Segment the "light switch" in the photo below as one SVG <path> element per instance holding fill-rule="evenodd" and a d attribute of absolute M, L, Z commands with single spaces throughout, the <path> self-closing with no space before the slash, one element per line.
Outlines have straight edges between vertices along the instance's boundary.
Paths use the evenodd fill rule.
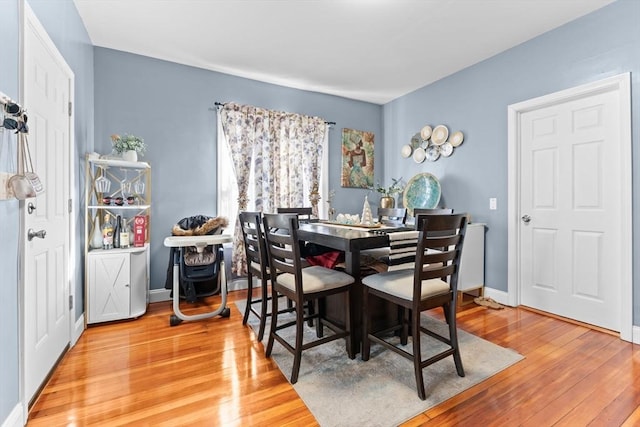
<path fill-rule="evenodd" d="M 492 210 L 496 210 L 497 208 L 497 198 L 490 198 L 489 201 L 489 209 Z"/>

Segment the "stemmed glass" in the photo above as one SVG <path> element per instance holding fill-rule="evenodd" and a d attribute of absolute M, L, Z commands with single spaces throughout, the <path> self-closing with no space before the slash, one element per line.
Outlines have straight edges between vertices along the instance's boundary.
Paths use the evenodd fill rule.
<path fill-rule="evenodd" d="M 133 203 L 133 196 L 131 191 L 132 185 L 131 181 L 128 178 L 128 169 L 124 169 L 122 170 L 124 175 L 123 179 L 120 184 L 121 184 L 121 194 L 123 198 L 123 202 L 125 199 L 129 205 Z"/>
<path fill-rule="evenodd" d="M 140 196 L 144 195 L 145 189 L 145 184 L 143 180 L 139 178 L 136 182 L 134 186 L 134 190 L 137 197 L 139 204 L 142 197 Z"/>
<path fill-rule="evenodd" d="M 99 165 L 99 177 L 95 181 L 95 188 L 98 193 L 104 194 L 109 192 L 111 186 L 111 182 L 105 175 L 105 166 Z"/>

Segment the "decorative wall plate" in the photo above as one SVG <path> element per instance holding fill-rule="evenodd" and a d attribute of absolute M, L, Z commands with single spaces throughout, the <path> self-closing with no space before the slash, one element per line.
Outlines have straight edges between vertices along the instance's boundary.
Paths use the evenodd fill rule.
<path fill-rule="evenodd" d="M 463 133 L 461 131 L 457 131 L 452 134 L 450 139 L 449 140 L 451 144 L 453 147 L 457 147 L 463 143 L 464 137 Z"/>
<path fill-rule="evenodd" d="M 437 178 L 433 175 L 429 173 L 420 173 L 410 179 L 405 188 L 403 195 L 403 204 L 407 209 L 410 215 L 414 216 L 413 211 L 414 208 L 425 208 L 432 209 L 437 207 L 441 197 L 441 187 Z"/>
<path fill-rule="evenodd" d="M 401 154 L 403 158 L 407 158 L 411 156 L 413 150 L 411 146 L 412 145 L 407 144 L 403 146 L 401 150 Z"/>
<path fill-rule="evenodd" d="M 443 125 L 438 125 L 433 131 L 431 138 L 432 143 L 436 145 L 441 145 L 445 142 L 447 141 L 448 136 L 449 132 L 447 127 Z"/>
<path fill-rule="evenodd" d="M 431 137 L 432 133 L 432 129 L 431 126 L 427 125 L 422 128 L 420 133 L 421 137 L 423 140 L 427 140 Z"/>
<path fill-rule="evenodd" d="M 422 140 L 420 133 L 417 133 L 413 136 L 412 136 L 410 144 L 411 146 L 414 150 L 419 147 L 420 147 Z"/>
<path fill-rule="evenodd" d="M 450 141 L 448 141 L 444 143 L 444 144 L 440 146 L 440 154 L 444 157 L 448 157 L 453 153 L 454 149 Z"/>
<path fill-rule="evenodd" d="M 430 161 L 436 161 L 440 156 L 440 148 L 439 146 L 431 145 L 426 151 L 426 159 Z"/>
<path fill-rule="evenodd" d="M 426 157 L 425 151 L 423 148 L 419 147 L 417 148 L 416 148 L 413 154 L 413 158 L 416 163 L 423 163 Z"/>

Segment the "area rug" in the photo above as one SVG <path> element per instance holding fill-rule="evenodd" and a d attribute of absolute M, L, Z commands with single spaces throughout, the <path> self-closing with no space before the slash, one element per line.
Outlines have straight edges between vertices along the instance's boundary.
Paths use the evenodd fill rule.
<path fill-rule="evenodd" d="M 459 341 L 466 377 L 458 377 L 452 357 L 446 358 L 424 369 L 427 400 L 421 401 L 417 394 L 412 362 L 372 342 L 370 361 L 363 362 L 359 353 L 353 361 L 347 357 L 344 340 L 337 340 L 308 350 L 303 353 L 298 382 L 293 387 L 322 427 L 371 426 L 386 427 L 395 426 L 409 419 L 479 383 L 522 359 L 520 354 L 459 330 Z M 276 342 L 271 355 L 287 379 L 291 376 L 293 355 Z M 437 352 L 445 344 L 426 336 L 422 341 L 423 355 Z M 446 324 L 432 317 L 422 314 L 422 325 L 447 333 Z M 305 342 L 315 339 L 315 329 L 305 326 Z M 294 327 L 284 330 L 283 335 L 293 344 Z M 257 334 L 258 320 L 252 314 L 248 322 Z M 240 312 L 244 313 L 245 302 L 235 302 Z M 263 341 L 266 347 L 268 332 L 268 323 Z M 407 347 L 411 350 L 411 341 Z"/>

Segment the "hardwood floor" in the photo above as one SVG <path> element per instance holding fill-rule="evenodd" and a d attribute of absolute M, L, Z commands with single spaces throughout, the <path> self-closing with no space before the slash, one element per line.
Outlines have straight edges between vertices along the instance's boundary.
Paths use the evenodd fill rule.
<path fill-rule="evenodd" d="M 28 426 L 138 425 L 159 426 L 239 426 L 270 425 L 312 426 L 318 423 L 272 360 L 265 359 L 263 346 L 255 341 L 255 334 L 241 323 L 241 315 L 232 302 L 245 297 L 244 291 L 229 293 L 231 317 L 184 323 L 176 327 L 169 327 L 170 302 L 152 304 L 146 314 L 138 320 L 90 327 L 63 359 L 30 411 Z M 403 426 L 479 425 L 484 426 L 640 426 L 640 353 L 637 347 L 610 334 L 519 308 L 493 310 L 472 304 L 459 312 L 459 328 L 523 354 L 525 359 L 474 387 L 415 417 Z M 209 303 L 218 304 L 213 297 Z"/>

